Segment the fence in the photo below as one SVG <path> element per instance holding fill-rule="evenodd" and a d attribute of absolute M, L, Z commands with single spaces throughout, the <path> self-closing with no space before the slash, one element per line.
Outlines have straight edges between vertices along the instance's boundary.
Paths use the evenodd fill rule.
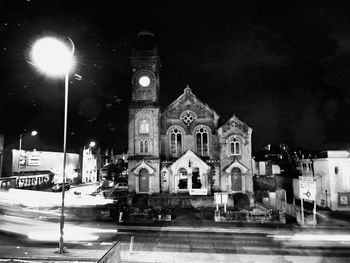
<path fill-rule="evenodd" d="M 268 198 L 264 198 L 263 201 L 263 205 L 268 208 L 270 209 L 277 210 L 282 210 L 282 208 L 285 212 L 287 214 L 291 216 L 296 218 L 298 213 L 298 209 L 292 204 L 287 203 L 284 201 L 274 197 L 270 197 Z"/>

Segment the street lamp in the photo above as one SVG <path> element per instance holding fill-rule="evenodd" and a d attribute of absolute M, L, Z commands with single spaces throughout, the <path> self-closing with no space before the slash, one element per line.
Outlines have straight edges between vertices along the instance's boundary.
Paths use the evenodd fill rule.
<path fill-rule="evenodd" d="M 96 146 L 96 142 L 95 141 L 91 141 L 89 144 L 89 147 L 90 149 Z"/>
<path fill-rule="evenodd" d="M 68 100 L 68 85 L 69 73 L 73 65 L 73 56 L 75 47 L 73 41 L 68 37 L 71 44 L 71 49 L 63 42 L 53 37 L 45 37 L 38 40 L 34 45 L 31 52 L 31 56 L 32 62 L 29 62 L 38 68 L 44 73 L 52 77 L 56 77 L 65 76 L 65 89 L 64 124 L 63 158 L 62 191 L 62 200 L 60 224 L 60 228 L 59 251 L 60 254 L 64 253 L 64 242 L 63 238 L 64 232 L 64 212 L 65 182 L 66 158 L 66 146 L 67 124 Z"/>
<path fill-rule="evenodd" d="M 21 158 L 22 142 L 23 135 L 22 132 L 19 136 L 19 149 L 18 170 L 18 178 L 16 184 L 16 186 L 19 182 L 18 181 L 20 174 L 21 166 L 20 161 L 21 163 Z M 35 130 L 34 130 L 30 132 L 31 137 L 32 136 L 35 136 L 39 133 Z"/>

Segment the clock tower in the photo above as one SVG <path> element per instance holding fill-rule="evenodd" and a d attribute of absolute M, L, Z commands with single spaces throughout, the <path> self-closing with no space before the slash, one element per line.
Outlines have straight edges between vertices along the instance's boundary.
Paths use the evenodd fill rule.
<path fill-rule="evenodd" d="M 152 33 L 143 31 L 138 34 L 136 47 L 132 52 L 130 59 L 132 68 L 132 77 L 131 81 L 132 89 L 132 99 L 129 108 L 129 113 L 128 160 L 128 164 L 129 180 L 128 178 L 129 191 L 134 191 L 137 193 L 143 193 L 147 194 L 159 192 L 159 179 L 160 161 L 159 157 L 160 153 L 160 138 L 159 134 L 160 118 L 159 95 L 159 77 L 160 61 L 155 43 L 155 38 Z"/>

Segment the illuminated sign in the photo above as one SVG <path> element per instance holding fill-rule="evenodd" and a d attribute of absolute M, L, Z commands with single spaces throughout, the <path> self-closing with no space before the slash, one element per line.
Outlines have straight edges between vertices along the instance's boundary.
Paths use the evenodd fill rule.
<path fill-rule="evenodd" d="M 35 152 L 34 153 L 30 153 L 28 158 L 28 162 L 27 165 L 30 166 L 40 166 L 40 157 L 39 153 Z"/>
<path fill-rule="evenodd" d="M 316 195 L 316 179 L 315 177 L 305 176 L 299 176 L 299 190 L 300 198 L 302 199 L 315 201 Z"/>

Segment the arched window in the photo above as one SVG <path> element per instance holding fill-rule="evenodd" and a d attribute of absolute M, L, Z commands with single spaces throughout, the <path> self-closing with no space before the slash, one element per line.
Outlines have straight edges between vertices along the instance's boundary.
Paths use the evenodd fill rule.
<path fill-rule="evenodd" d="M 230 143 L 230 155 L 240 155 L 241 153 L 240 141 L 237 139 L 235 138 L 234 137 Z"/>
<path fill-rule="evenodd" d="M 184 168 L 180 168 L 179 171 L 179 175 L 184 177 L 188 175 L 187 170 Z"/>
<path fill-rule="evenodd" d="M 180 168 L 178 172 L 179 176 L 179 185 L 178 183 L 179 190 L 187 190 L 188 188 L 188 174 L 186 169 L 184 168 Z"/>
<path fill-rule="evenodd" d="M 149 134 L 149 124 L 147 120 L 145 119 L 141 119 L 139 122 L 139 133 L 142 134 Z"/>
<path fill-rule="evenodd" d="M 147 154 L 149 152 L 149 148 L 148 141 L 140 141 L 140 153 L 143 154 Z"/>
<path fill-rule="evenodd" d="M 144 142 L 142 141 L 140 141 L 140 153 L 143 153 L 144 151 Z"/>
<path fill-rule="evenodd" d="M 201 188 L 202 186 L 200 175 L 200 173 L 199 168 L 195 168 L 197 167 L 193 168 L 192 173 L 192 188 Z"/>
<path fill-rule="evenodd" d="M 176 127 L 172 129 L 170 133 L 170 155 L 173 157 L 177 157 L 181 155 L 182 153 L 182 135 L 181 131 L 177 128 Z"/>
<path fill-rule="evenodd" d="M 209 156 L 209 136 L 208 131 L 206 128 L 200 127 L 202 128 L 197 129 L 196 134 L 197 152 L 200 156 Z"/>
<path fill-rule="evenodd" d="M 148 153 L 148 143 L 146 140 L 144 143 L 144 152 L 147 153 Z"/>

